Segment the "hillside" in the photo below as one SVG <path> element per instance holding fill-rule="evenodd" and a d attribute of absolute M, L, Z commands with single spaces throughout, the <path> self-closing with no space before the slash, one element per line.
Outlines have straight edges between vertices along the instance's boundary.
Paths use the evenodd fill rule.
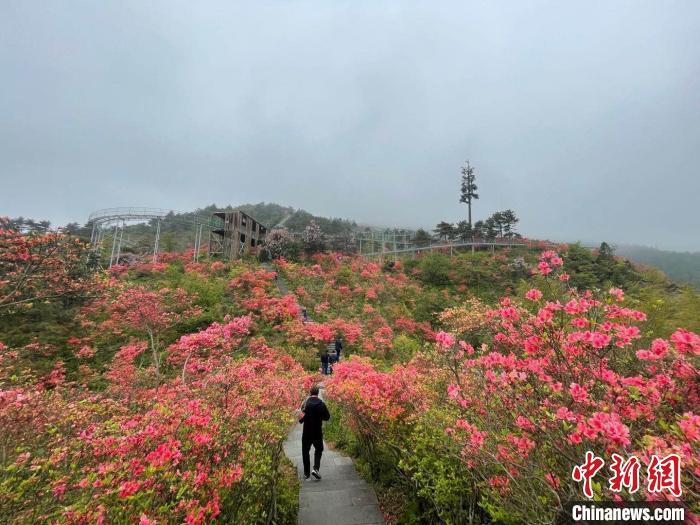
<path fill-rule="evenodd" d="M 697 364 L 700 342 L 700 291 L 671 284 L 658 272 L 638 269 L 604 251 L 595 253 L 576 245 L 541 253 L 526 247 L 455 255 L 436 253 L 391 262 L 324 252 L 272 261 L 272 272 L 253 260 L 192 262 L 184 253 L 162 254 L 160 260 L 94 273 L 86 246 L 72 238 L 54 234 L 28 236 L 0 228 L 0 443 L 4 452 L 0 464 L 0 521 L 9 523 L 76 522 L 202 523 L 216 521 L 257 524 L 274 512 L 276 523 L 296 523 L 299 481 L 279 451 L 308 385 L 325 379 L 332 418 L 325 438 L 354 456 L 358 467 L 377 491 L 387 523 L 464 521 L 553 522 L 566 501 L 580 498 L 580 487 L 571 478 L 572 461 L 581 461 L 586 449 L 602 456 L 621 447 L 641 458 L 650 442 L 666 444 L 659 453 L 682 453 L 684 487 L 694 487 L 693 470 L 699 467 L 694 412 L 698 405 Z M 331 378 L 318 376 L 319 354 L 337 337 L 343 338 L 344 358 Z M 305 323 L 300 313 L 304 307 L 315 322 Z M 697 510 L 700 504 L 692 495 L 684 501 Z M 602 497 L 614 496 L 601 485 Z"/>
<path fill-rule="evenodd" d="M 219 206 L 212 204 L 191 212 L 173 213 L 161 226 L 161 247 L 166 252 L 182 251 L 193 246 L 195 231 L 191 223 L 194 216 L 208 217 L 215 211 L 239 209 L 252 216 L 262 223 L 272 227 L 283 222 L 286 229 L 297 232 L 302 231 L 313 221 L 318 224 L 324 234 L 331 235 L 349 234 L 355 231 L 364 230 L 366 226 L 360 227 L 354 220 L 316 216 L 304 210 L 272 203 L 261 202 L 256 204 L 250 204 Z M 700 288 L 700 253 L 667 251 L 649 247 L 623 244 L 615 246 L 615 254 L 636 264 L 656 268 L 664 272 L 671 280 L 680 284 L 691 284 Z M 145 253 L 152 250 L 154 224 L 130 224 L 125 230 L 123 253 Z M 31 219 L 19 217 L 10 222 L 15 228 L 26 233 L 47 231 L 52 225 L 47 221 L 35 221 Z M 64 227 L 65 231 L 86 240 L 90 239 L 90 229 L 77 223 L 72 223 Z"/>
<path fill-rule="evenodd" d="M 214 211 L 241 210 L 250 215 L 263 224 L 271 228 L 284 221 L 284 227 L 292 231 L 301 232 L 313 221 L 328 235 L 336 235 L 349 234 L 360 229 L 357 222 L 345 219 L 316 216 L 304 210 L 272 203 L 249 204 L 220 206 L 213 204 L 188 212 L 171 213 L 161 224 L 161 246 L 164 251 L 182 251 L 194 245 L 195 229 L 192 221 L 196 217 L 209 217 Z M 124 245 L 123 253 L 144 253 L 152 250 L 153 237 L 155 230 L 155 223 L 128 224 L 124 232 Z M 39 222 L 21 217 L 12 220 L 13 226 L 22 232 L 44 232 L 51 226 L 47 220 Z M 86 240 L 90 240 L 91 228 L 77 223 L 70 223 L 64 227 L 65 231 Z"/>
<path fill-rule="evenodd" d="M 663 271 L 674 281 L 682 283 L 690 283 L 700 288 L 700 253 L 696 252 L 678 252 L 661 250 L 654 248 L 644 246 L 626 245 L 619 245 L 616 249 L 616 253 L 636 263 L 655 267 Z"/>

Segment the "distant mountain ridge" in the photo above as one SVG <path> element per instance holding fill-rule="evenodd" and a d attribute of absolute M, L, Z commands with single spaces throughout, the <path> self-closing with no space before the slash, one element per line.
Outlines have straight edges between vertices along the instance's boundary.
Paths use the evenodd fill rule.
<path fill-rule="evenodd" d="M 619 255 L 628 259 L 634 263 L 656 267 L 668 275 L 668 277 L 677 282 L 685 283 L 689 283 L 700 288 L 700 252 L 679 252 L 662 250 L 655 248 L 645 246 L 629 245 L 617 245 L 615 252 Z"/>

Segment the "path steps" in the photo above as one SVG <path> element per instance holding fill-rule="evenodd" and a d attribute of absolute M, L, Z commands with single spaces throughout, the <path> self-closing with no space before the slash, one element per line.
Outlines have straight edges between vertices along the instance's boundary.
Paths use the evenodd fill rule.
<path fill-rule="evenodd" d="M 320 474 L 323 480 L 317 481 L 312 479 L 307 481 L 303 479 L 303 463 L 301 453 L 302 424 L 295 424 L 284 444 L 284 452 L 297 469 L 300 485 L 298 525 L 383 525 L 384 521 L 374 490 L 357 472 L 351 458 L 335 450 L 330 450 L 324 440 L 324 450 L 321 462 Z M 279 276 L 275 283 L 282 295 L 289 294 L 288 286 Z M 275 271 L 269 263 L 263 263 L 264 267 L 270 271 Z M 313 446 L 309 457 L 313 461 Z M 324 392 L 321 384 L 321 398 Z"/>
<path fill-rule="evenodd" d="M 358 473 L 351 459 L 338 451 L 327 448 L 325 441 L 320 471 L 322 477 L 320 481 L 303 479 L 303 464 L 301 454 L 302 424 L 296 424 L 284 445 L 284 452 L 296 467 L 301 485 L 298 525 L 383 525 L 383 519 L 374 490 Z M 313 463 L 313 446 L 309 457 Z"/>

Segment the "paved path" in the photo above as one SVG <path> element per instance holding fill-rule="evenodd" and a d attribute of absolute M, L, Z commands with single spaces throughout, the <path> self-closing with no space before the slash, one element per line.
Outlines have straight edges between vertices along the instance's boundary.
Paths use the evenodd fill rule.
<path fill-rule="evenodd" d="M 321 462 L 320 473 L 322 477 L 321 481 L 303 479 L 303 464 L 301 454 L 302 424 L 296 424 L 292 429 L 284 445 L 284 452 L 296 467 L 301 484 L 298 525 L 383 525 L 383 519 L 374 490 L 357 472 L 351 459 L 337 451 L 328 449 L 324 441 L 324 450 Z M 282 278 L 278 278 L 275 283 L 283 296 L 289 293 L 287 285 Z M 269 270 L 274 271 L 270 264 L 262 264 Z M 309 459 L 313 462 L 313 446 Z M 320 397 L 324 397 L 322 388 Z"/>
<path fill-rule="evenodd" d="M 374 490 L 357 472 L 350 458 L 337 451 L 328 449 L 325 442 L 320 471 L 322 477 L 320 481 L 303 479 L 303 466 L 301 454 L 301 445 L 302 425 L 297 423 L 290 433 L 284 445 L 284 452 L 296 466 L 301 484 L 298 525 L 357 525 L 384 524 L 383 519 Z M 309 457 L 313 462 L 313 446 Z"/>

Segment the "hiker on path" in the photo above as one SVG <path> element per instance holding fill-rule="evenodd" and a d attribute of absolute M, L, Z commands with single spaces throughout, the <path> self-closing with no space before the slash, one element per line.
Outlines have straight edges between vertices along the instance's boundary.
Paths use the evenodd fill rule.
<path fill-rule="evenodd" d="M 304 471 L 304 479 L 308 481 L 311 475 L 317 480 L 321 480 L 321 476 L 319 472 L 321 458 L 323 450 L 323 441 L 322 422 L 330 420 L 330 414 L 324 402 L 318 397 L 319 391 L 319 386 L 313 386 L 310 391 L 310 396 L 303 404 L 299 422 L 303 423 L 302 442 L 302 455 Z M 314 448 L 314 461 L 313 470 L 310 470 L 310 449 L 313 444 Z"/>
<path fill-rule="evenodd" d="M 340 337 L 336 337 L 335 341 L 335 345 L 336 361 L 339 362 L 342 349 L 343 349 L 342 339 Z"/>
<path fill-rule="evenodd" d="M 330 363 L 330 356 L 327 349 L 326 348 L 324 352 L 321 356 L 322 373 L 325 375 L 329 375 Z"/>

